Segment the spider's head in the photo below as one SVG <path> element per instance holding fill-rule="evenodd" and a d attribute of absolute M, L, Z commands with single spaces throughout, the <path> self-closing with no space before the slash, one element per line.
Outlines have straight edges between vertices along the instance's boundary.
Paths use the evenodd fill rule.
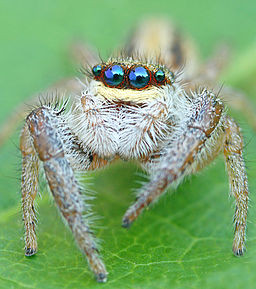
<path fill-rule="evenodd" d="M 125 60 L 120 61 L 109 61 L 109 62 L 96 65 L 92 68 L 92 73 L 93 77 L 98 83 L 98 92 L 106 98 L 110 100 L 117 99 L 117 100 L 138 102 L 157 98 L 161 90 L 161 87 L 168 85 L 172 85 L 174 81 L 174 74 L 167 69 L 161 66 L 153 64 L 145 64 L 140 62 Z"/>

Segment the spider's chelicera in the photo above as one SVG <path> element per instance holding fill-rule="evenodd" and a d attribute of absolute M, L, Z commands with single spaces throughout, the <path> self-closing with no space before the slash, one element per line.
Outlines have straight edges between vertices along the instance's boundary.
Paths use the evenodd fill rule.
<path fill-rule="evenodd" d="M 243 148 L 243 141 L 240 129 L 234 120 L 226 114 L 221 98 L 207 88 L 195 89 L 193 84 L 209 85 L 218 70 L 218 63 L 210 62 L 211 70 L 193 65 L 195 53 L 190 53 L 189 45 L 171 29 L 169 25 L 156 23 L 152 25 L 148 23 L 140 27 L 126 46 L 127 50 L 126 57 L 113 59 L 101 64 L 93 56 L 92 75 L 86 78 L 82 87 L 80 82 L 76 82 L 77 97 L 68 96 L 63 105 L 58 105 L 60 98 L 55 102 L 42 103 L 28 115 L 21 136 L 20 145 L 22 156 L 22 204 L 25 229 L 25 254 L 29 256 L 37 253 L 37 242 L 35 229 L 36 217 L 34 202 L 38 189 L 39 166 L 42 166 L 51 191 L 58 207 L 70 228 L 81 250 L 85 253 L 90 267 L 99 282 L 106 282 L 107 272 L 98 250 L 94 235 L 90 229 L 88 199 L 83 197 L 82 188 L 77 179 L 76 172 L 91 170 L 103 167 L 117 159 L 126 160 L 135 160 L 149 173 L 149 181 L 139 189 L 137 198 L 125 213 L 122 223 L 123 227 L 129 227 L 146 208 L 164 194 L 169 186 L 180 183 L 185 176 L 195 173 L 210 163 L 220 152 L 224 154 L 230 185 L 230 191 L 236 202 L 236 209 L 234 217 L 235 229 L 233 245 L 234 255 L 242 255 L 245 249 L 245 237 L 248 201 L 248 191 L 247 176 L 242 154 Z M 182 75 L 179 68 L 186 60 L 186 64 Z M 221 96 L 225 99 L 225 88 Z M 155 27 L 159 28 L 158 34 Z"/>

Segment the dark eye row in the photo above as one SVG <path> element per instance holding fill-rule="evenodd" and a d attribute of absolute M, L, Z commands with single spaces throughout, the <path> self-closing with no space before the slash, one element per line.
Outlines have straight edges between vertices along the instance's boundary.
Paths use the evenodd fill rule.
<path fill-rule="evenodd" d="M 107 66 L 98 64 L 92 68 L 92 72 L 96 80 L 101 80 L 106 86 L 120 88 L 124 88 L 143 89 L 151 85 L 161 85 L 167 82 L 165 74 L 163 70 L 159 69 L 153 72 L 149 70 L 146 66 L 137 65 L 127 68 L 122 65 L 116 64 L 112 64 Z"/>

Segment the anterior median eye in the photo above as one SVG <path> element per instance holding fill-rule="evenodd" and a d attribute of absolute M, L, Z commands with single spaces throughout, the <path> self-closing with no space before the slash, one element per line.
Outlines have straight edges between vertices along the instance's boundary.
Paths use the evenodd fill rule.
<path fill-rule="evenodd" d="M 124 73 L 123 68 L 119 65 L 115 65 L 111 66 L 104 71 L 104 81 L 105 81 L 107 85 L 112 86 L 117 86 L 122 83 L 122 82 L 124 78 Z"/>
<path fill-rule="evenodd" d="M 139 89 L 145 87 L 149 83 L 150 79 L 150 73 L 145 67 L 141 66 L 137 66 L 137 67 L 132 68 L 129 74 L 129 81 L 132 86 Z"/>
<path fill-rule="evenodd" d="M 94 76 L 99 77 L 101 74 L 102 70 L 102 66 L 100 65 L 95 65 L 92 69 L 92 71 L 94 75 Z"/>
<path fill-rule="evenodd" d="M 165 79 L 165 74 L 163 70 L 159 70 L 157 71 L 156 71 L 154 75 L 157 82 L 160 83 L 164 81 Z"/>

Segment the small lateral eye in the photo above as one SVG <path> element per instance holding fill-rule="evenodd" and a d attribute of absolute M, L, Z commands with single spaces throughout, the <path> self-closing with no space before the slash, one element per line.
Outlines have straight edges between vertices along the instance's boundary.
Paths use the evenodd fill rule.
<path fill-rule="evenodd" d="M 165 79 L 165 74 L 163 70 L 157 70 L 154 75 L 155 79 L 158 83 L 162 83 Z"/>
<path fill-rule="evenodd" d="M 145 87 L 149 83 L 150 79 L 150 72 L 145 67 L 141 66 L 137 66 L 137 67 L 132 68 L 130 72 L 128 78 L 129 76 L 129 81 L 131 85 L 132 86 L 139 89 Z"/>
<path fill-rule="evenodd" d="M 102 70 L 102 66 L 100 65 L 95 65 L 92 69 L 92 71 L 95 77 L 99 77 L 101 74 Z"/>
<path fill-rule="evenodd" d="M 104 80 L 106 83 L 108 85 L 112 87 L 120 85 L 123 81 L 124 77 L 124 72 L 123 68 L 119 65 L 114 65 L 112 66 L 111 66 L 104 71 Z"/>

